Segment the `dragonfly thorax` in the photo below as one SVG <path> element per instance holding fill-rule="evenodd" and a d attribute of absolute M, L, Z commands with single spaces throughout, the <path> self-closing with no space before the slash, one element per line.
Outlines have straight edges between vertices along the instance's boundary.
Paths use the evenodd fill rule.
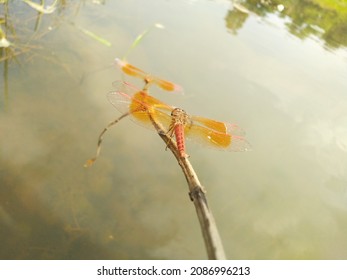
<path fill-rule="evenodd" d="M 189 123 L 189 117 L 187 113 L 182 109 L 178 108 L 176 108 L 172 110 L 171 115 L 172 119 L 172 123 L 176 125 L 179 124 L 181 125 L 185 125 Z"/>

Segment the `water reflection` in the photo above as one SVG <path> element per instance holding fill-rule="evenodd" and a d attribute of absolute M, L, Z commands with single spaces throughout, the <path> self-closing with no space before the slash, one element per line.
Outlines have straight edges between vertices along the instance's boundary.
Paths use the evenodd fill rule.
<path fill-rule="evenodd" d="M 331 259 L 346 258 L 346 202 L 347 174 L 346 85 L 345 35 L 343 31 L 344 7 L 334 10 L 312 1 L 239 2 L 239 6 L 230 10 L 229 1 L 147 1 L 146 5 L 135 1 L 106 1 L 97 6 L 94 1 L 58 1 L 57 11 L 49 15 L 42 15 L 40 24 L 36 27 L 37 12 L 24 3 L 7 1 L 7 23 L 1 22 L 1 27 L 10 46 L 2 48 L 0 131 L 0 259 L 71 259 L 80 258 L 125 259 L 206 258 L 205 251 L 194 209 L 188 198 L 186 184 L 177 164 L 156 135 L 125 120 L 112 130 L 105 139 L 101 156 L 93 169 L 85 170 L 82 165 L 94 153 L 98 134 L 106 124 L 120 115 L 106 100 L 106 93 L 112 90 L 112 82 L 122 77 L 117 69 L 109 67 L 115 57 L 122 57 L 138 34 L 157 21 L 168 27 L 163 32 L 154 32 L 131 54 L 130 61 L 144 69 L 181 84 L 187 93 L 185 97 L 168 96 L 160 91 L 152 94 L 167 103 L 179 106 L 194 114 L 240 124 L 246 131 L 253 148 L 251 154 L 220 153 L 187 144 L 191 160 L 204 183 L 229 259 L 271 259 L 296 258 Z M 111 48 L 82 31 L 76 25 L 88 30 L 111 43 Z M 319 44 L 322 39 L 328 49 L 328 53 Z M 237 35 L 231 37 L 227 30 Z"/>
<path fill-rule="evenodd" d="M 346 30 L 347 22 L 347 5 L 343 2 L 329 1 L 310 1 L 282 0 L 278 1 L 274 0 L 246 0 L 244 1 L 232 1 L 234 7 L 228 13 L 225 19 L 227 27 L 235 34 L 242 28 L 251 14 L 264 18 L 268 17 L 269 15 L 274 14 L 283 19 L 286 23 L 287 30 L 292 34 L 302 39 L 309 37 L 315 37 L 321 40 L 327 48 L 334 49 L 347 46 Z"/>

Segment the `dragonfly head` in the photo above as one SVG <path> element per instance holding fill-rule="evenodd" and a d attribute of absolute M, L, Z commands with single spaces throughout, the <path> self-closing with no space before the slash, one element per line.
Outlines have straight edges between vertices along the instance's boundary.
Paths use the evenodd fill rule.
<path fill-rule="evenodd" d="M 171 113 L 172 121 L 173 123 L 186 125 L 187 124 L 189 123 L 189 117 L 187 113 L 182 109 L 178 108 L 174 108 Z"/>
<path fill-rule="evenodd" d="M 182 115 L 186 115 L 186 113 L 183 109 L 179 108 L 174 108 L 171 113 L 171 116 L 174 117 L 178 117 Z"/>

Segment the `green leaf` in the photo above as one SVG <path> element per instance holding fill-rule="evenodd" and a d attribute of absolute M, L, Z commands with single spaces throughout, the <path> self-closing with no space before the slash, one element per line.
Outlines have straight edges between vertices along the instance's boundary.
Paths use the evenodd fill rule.
<path fill-rule="evenodd" d="M 76 27 L 79 29 L 84 33 L 95 40 L 109 47 L 113 46 L 112 45 L 110 42 L 103 38 L 88 30 L 81 27 Z"/>
<path fill-rule="evenodd" d="M 53 13 L 56 9 L 56 5 L 58 1 L 59 0 L 55 0 L 53 4 L 50 6 L 43 7 L 45 6 L 36 3 L 29 0 L 21 0 L 24 2 L 34 9 L 41 13 L 45 14 L 49 14 Z"/>

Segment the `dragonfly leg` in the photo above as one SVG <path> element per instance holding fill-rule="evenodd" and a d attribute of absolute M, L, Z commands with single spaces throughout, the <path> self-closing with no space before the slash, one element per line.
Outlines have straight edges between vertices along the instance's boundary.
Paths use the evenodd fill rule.
<path fill-rule="evenodd" d="M 185 153 L 180 157 L 185 158 L 190 158 L 190 155 L 189 155 Z"/>
<path fill-rule="evenodd" d="M 171 142 L 174 134 L 174 126 L 170 126 L 169 129 L 165 134 L 169 138 L 167 142 L 166 141 L 166 146 L 165 150 L 167 150 L 170 140 Z"/>

